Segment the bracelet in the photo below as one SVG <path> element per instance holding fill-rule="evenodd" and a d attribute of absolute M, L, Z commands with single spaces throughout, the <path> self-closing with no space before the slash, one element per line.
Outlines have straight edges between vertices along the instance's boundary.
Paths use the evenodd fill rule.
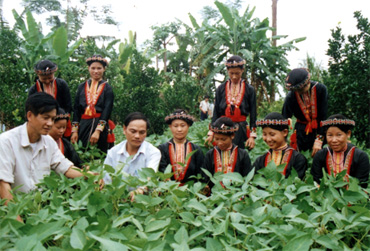
<path fill-rule="evenodd" d="M 101 131 L 103 131 L 105 127 L 106 123 L 106 121 L 102 120 L 101 119 L 98 123 L 97 128 L 96 126 L 96 130 Z"/>
<path fill-rule="evenodd" d="M 79 122 L 73 122 L 72 125 L 72 133 L 76 133 L 75 132 L 77 133 L 79 129 Z"/>
<path fill-rule="evenodd" d="M 320 148 L 321 150 L 323 142 L 321 140 L 317 139 L 315 139 L 314 146 L 316 148 Z"/>

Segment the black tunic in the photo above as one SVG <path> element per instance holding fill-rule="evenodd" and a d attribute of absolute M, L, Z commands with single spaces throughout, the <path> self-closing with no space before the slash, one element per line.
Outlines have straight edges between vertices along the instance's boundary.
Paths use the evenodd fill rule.
<path fill-rule="evenodd" d="M 317 104 L 317 117 L 318 129 L 313 129 L 313 132 L 307 135 L 305 131 L 306 124 L 300 123 L 299 122 L 295 123 L 295 129 L 297 132 L 297 141 L 298 149 L 301 151 L 311 150 L 312 148 L 317 134 L 324 136 L 323 128 L 320 127 L 320 122 L 326 119 L 327 115 L 328 103 L 328 95 L 326 86 L 320 83 L 316 84 Z M 295 91 L 289 91 L 285 99 L 282 111 L 282 115 L 286 118 L 290 118 L 294 115 L 297 119 L 303 121 L 307 121 L 304 115 L 301 110 L 295 95 Z M 311 81 L 311 91 L 316 82 Z"/>
<path fill-rule="evenodd" d="M 190 176 L 197 176 L 198 174 L 202 174 L 201 169 L 203 167 L 204 155 L 200 147 L 190 142 L 192 150 L 192 151 L 196 150 L 196 152 L 191 156 L 191 160 L 187 170 L 184 178 L 182 182 L 184 183 L 193 179 L 189 179 Z M 169 140 L 171 141 L 160 145 L 158 148 L 161 152 L 161 158 L 159 166 L 159 170 L 160 172 L 164 172 L 166 170 L 167 166 L 171 164 L 170 159 L 169 148 L 170 142 L 175 146 L 173 139 Z M 185 153 L 186 151 L 188 141 L 186 141 L 185 146 Z M 174 180 L 174 176 L 171 178 Z"/>
<path fill-rule="evenodd" d="M 358 179 L 362 187 L 367 187 L 367 183 L 369 178 L 370 167 L 369 158 L 367 154 L 361 150 L 356 147 L 354 153 L 354 154 L 350 168 L 350 172 L 349 175 Z M 327 173 L 327 169 L 326 158 L 329 150 L 333 154 L 333 150 L 327 147 L 317 152 L 314 157 L 311 170 L 311 174 L 313 175 L 314 180 L 319 184 L 323 176 L 322 169 L 323 167 Z M 354 145 L 347 143 L 347 149 L 344 153 L 345 157 L 344 162 L 345 163 L 347 155 L 349 151 Z"/>
<path fill-rule="evenodd" d="M 256 108 L 256 96 L 254 88 L 250 84 L 246 83 L 245 86 L 245 91 L 242 102 L 240 106 L 241 115 L 243 115 L 247 117 L 250 116 L 250 128 L 255 128 L 256 126 L 257 113 Z M 226 99 L 226 91 L 225 93 L 226 81 L 216 89 L 216 93 L 215 102 L 212 120 L 212 123 L 216 121 L 219 117 L 225 116 L 225 111 L 227 106 Z M 246 127 L 249 124 L 245 121 L 246 122 L 239 122 L 239 129 L 236 133 L 232 143 L 237 144 L 239 148 L 244 149 L 245 147 L 245 141 L 247 140 L 247 136 Z"/>
<path fill-rule="evenodd" d="M 292 154 L 292 156 L 288 164 L 285 175 L 286 179 L 291 173 L 292 167 L 296 170 L 297 174 L 300 179 L 303 179 L 305 175 L 306 169 L 307 171 L 307 159 L 300 153 L 295 150 L 294 150 Z M 267 155 L 267 152 L 263 155 L 258 157 L 254 163 L 253 166 L 255 168 L 255 172 L 265 167 L 265 159 Z M 272 148 L 268 151 L 272 154 Z M 284 149 L 283 152 L 283 156 L 285 152 L 285 150 Z"/>
<path fill-rule="evenodd" d="M 62 137 L 62 141 L 64 146 L 64 156 L 72 162 L 73 162 L 74 166 L 82 168 L 81 167 L 83 166 L 83 162 L 80 158 L 73 146 L 67 139 L 63 138 Z"/>
<path fill-rule="evenodd" d="M 100 134 L 100 136 L 97 145 L 99 149 L 106 153 L 108 148 L 107 138 L 108 132 L 108 121 L 110 117 L 113 107 L 114 96 L 112 88 L 107 82 L 102 93 L 98 99 L 96 105 L 95 104 L 96 113 L 101 113 L 100 118 L 86 119 L 81 118 L 84 113 L 87 106 L 85 92 L 85 82 L 78 86 L 78 87 L 75 99 L 74 108 L 73 122 L 78 122 L 79 124 L 78 138 L 82 141 L 84 147 L 86 147 L 89 142 L 91 136 L 94 132 L 100 120 L 106 122 L 104 130 Z M 98 83 L 98 87 L 106 81 L 102 80 Z M 91 85 L 91 78 L 88 82 L 89 86 Z"/>
<path fill-rule="evenodd" d="M 251 161 L 249 155 L 247 151 L 238 147 L 237 152 L 238 150 L 237 160 L 235 165 L 234 172 L 238 172 L 243 176 L 249 175 L 248 174 L 252 169 Z M 204 168 L 210 172 L 213 176 L 215 173 L 214 150 L 214 147 L 206 153 L 204 163 Z M 209 182 L 209 177 L 204 174 L 204 178 L 206 182 Z M 216 150 L 221 154 L 221 150 L 216 146 Z M 236 145 L 233 144 L 232 151 L 233 151 L 236 146 Z M 210 182 L 209 184 L 211 188 L 214 184 Z"/>
<path fill-rule="evenodd" d="M 71 97 L 69 88 L 67 84 L 63 79 L 57 78 L 56 77 L 57 95 L 56 99 L 60 107 L 63 108 L 66 113 L 70 114 L 72 110 L 72 108 Z M 37 92 L 37 88 L 35 83 L 29 90 L 28 96 Z M 41 84 L 41 89 L 44 91 L 43 83 L 39 83 Z"/>

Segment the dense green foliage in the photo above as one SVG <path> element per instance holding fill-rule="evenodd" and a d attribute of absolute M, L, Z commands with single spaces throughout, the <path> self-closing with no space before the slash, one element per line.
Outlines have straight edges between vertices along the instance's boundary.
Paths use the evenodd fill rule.
<path fill-rule="evenodd" d="M 0 90 L 1 95 L 0 102 L 0 123 L 4 124 L 7 128 L 11 128 L 13 125 L 18 124 L 23 121 L 24 105 L 27 95 L 26 89 L 27 87 L 27 80 L 25 76 L 26 75 L 21 73 L 24 72 L 24 65 L 22 59 L 18 55 L 21 53 L 19 49 L 20 43 L 21 43 L 16 33 L 5 27 L 0 30 L 0 80 L 1 78 Z"/>
<path fill-rule="evenodd" d="M 47 178 L 39 185 L 39 189 L 28 194 L 16 194 L 14 203 L 0 207 L 0 249 L 14 248 L 25 250 L 64 250 L 68 249 L 85 250 L 223 250 L 259 250 L 263 249 L 306 250 L 313 248 L 339 250 L 362 250 L 370 248 L 370 241 L 368 233 L 370 229 L 370 211 L 368 194 L 359 187 L 356 181 L 351 179 L 347 190 L 343 176 L 324 178 L 319 189 L 314 184 L 309 174 L 304 182 L 292 175 L 287 180 L 277 171 L 275 165 L 270 165 L 254 176 L 250 175 L 244 178 L 237 173 L 216 176 L 212 179 L 216 185 L 208 198 L 202 192 L 203 184 L 198 182 L 180 187 L 175 181 L 165 181 L 171 174 L 154 173 L 152 169 L 143 169 L 139 178 L 133 177 L 121 178 L 123 174 L 115 173 L 113 169 L 106 168 L 113 180 L 100 191 L 96 182 L 100 177 L 70 179 L 54 174 Z M 143 195 L 137 195 L 132 203 L 128 198 L 130 187 L 140 186 L 148 186 L 150 193 Z M 22 224 L 14 220 L 17 214 L 21 215 L 26 223 Z M 226 188 L 222 188 L 218 181 L 222 181 Z M 91 167 L 100 169 L 99 164 Z"/>
<path fill-rule="evenodd" d="M 340 27 L 332 30 L 332 37 L 329 41 L 329 48 L 327 53 L 330 57 L 328 73 L 324 78 L 324 82 L 327 86 L 330 97 L 329 102 L 329 115 L 333 114 L 340 113 L 356 121 L 356 126 L 353 133 L 358 140 L 364 143 L 366 142 L 367 147 L 370 147 L 370 90 L 369 86 L 370 80 L 370 23 L 368 19 L 363 17 L 360 12 L 355 12 L 354 16 L 357 20 L 357 26 L 359 33 L 355 35 L 349 35 L 346 40 Z"/>

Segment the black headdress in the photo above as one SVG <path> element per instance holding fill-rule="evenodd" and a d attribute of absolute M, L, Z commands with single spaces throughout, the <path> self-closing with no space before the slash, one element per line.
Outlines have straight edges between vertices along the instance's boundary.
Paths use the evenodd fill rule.
<path fill-rule="evenodd" d="M 34 70 L 37 75 L 49 75 L 57 71 L 58 68 L 56 64 L 48 60 L 41 60 L 35 65 Z"/>
<path fill-rule="evenodd" d="M 196 119 L 192 116 L 186 113 L 186 111 L 182 109 L 177 109 L 171 114 L 165 117 L 165 121 L 167 124 L 171 124 L 173 120 L 179 119 L 184 121 L 190 126 L 192 125 L 195 120 Z"/>
<path fill-rule="evenodd" d="M 295 91 L 303 88 L 310 83 L 310 74 L 308 69 L 304 68 L 295 68 L 297 69 L 293 69 L 288 75 L 285 81 L 285 85 L 288 90 L 290 90 Z"/>

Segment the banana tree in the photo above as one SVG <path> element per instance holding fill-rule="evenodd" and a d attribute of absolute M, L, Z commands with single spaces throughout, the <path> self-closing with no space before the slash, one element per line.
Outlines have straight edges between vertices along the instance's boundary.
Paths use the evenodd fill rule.
<path fill-rule="evenodd" d="M 285 36 L 277 36 L 269 38 L 266 32 L 272 29 L 269 25 L 268 19 L 261 20 L 257 18 L 252 18 L 256 8 L 249 9 L 249 5 L 242 15 L 234 8 L 232 8 L 216 0 L 215 5 L 221 14 L 221 18 L 215 24 L 211 24 L 204 22 L 198 31 L 204 33 L 204 38 L 201 42 L 201 49 L 195 60 L 201 61 L 198 72 L 205 72 L 205 69 L 213 69 L 207 73 L 206 81 L 210 86 L 214 81 L 215 75 L 221 73 L 227 76 L 223 63 L 230 55 L 241 55 L 247 62 L 247 72 L 252 84 L 255 88 L 258 94 L 260 103 L 264 98 L 269 99 L 267 90 L 275 87 L 270 84 L 276 82 L 281 83 L 288 67 L 288 62 L 285 56 L 288 51 L 295 48 L 294 44 L 305 39 L 303 38 L 295 39 L 277 47 L 271 45 L 271 39 L 279 39 Z"/>
<path fill-rule="evenodd" d="M 23 39 L 20 50 L 22 51 L 22 58 L 24 62 L 30 83 L 32 83 L 34 75 L 33 70 L 34 65 L 41 59 L 45 59 L 46 58 L 54 61 L 59 65 L 63 65 L 68 63 L 70 58 L 76 49 L 80 46 L 82 39 L 77 40 L 72 44 L 68 46 L 68 36 L 66 28 L 62 25 L 45 36 L 42 33 L 42 28 L 40 24 L 36 23 L 35 19 L 30 11 L 26 11 L 26 21 L 13 9 L 13 15 L 16 21 L 15 28 L 20 29 Z"/>

